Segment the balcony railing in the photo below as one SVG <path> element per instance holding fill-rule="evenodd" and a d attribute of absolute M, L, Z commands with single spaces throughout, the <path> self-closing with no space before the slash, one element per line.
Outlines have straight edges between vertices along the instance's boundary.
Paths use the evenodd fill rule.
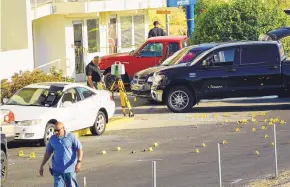
<path fill-rule="evenodd" d="M 63 3 L 72 3 L 77 2 L 82 3 L 82 2 L 86 3 L 93 2 L 102 2 L 106 4 L 110 4 L 112 2 L 117 0 L 30 0 L 31 2 L 32 9 L 36 8 L 40 6 L 48 4 Z M 166 6 L 166 0 L 122 0 L 125 4 L 128 3 L 146 4 L 148 5 L 151 4 L 156 4 L 160 5 L 164 7 Z M 157 7 L 152 7 L 155 8 Z M 144 8 L 146 8 L 145 6 Z"/>

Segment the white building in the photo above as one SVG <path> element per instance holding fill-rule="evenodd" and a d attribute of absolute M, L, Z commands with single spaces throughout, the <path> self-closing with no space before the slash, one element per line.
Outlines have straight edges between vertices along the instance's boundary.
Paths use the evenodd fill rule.
<path fill-rule="evenodd" d="M 35 68 L 40 68 L 46 71 L 52 66 L 63 69 L 66 75 L 70 77 L 75 77 L 77 81 L 81 81 L 85 80 L 84 68 L 89 61 L 96 55 L 103 55 L 131 50 L 146 40 L 149 27 L 148 18 L 148 9 L 155 9 L 166 8 L 166 0 L 1 0 L 1 29 L 0 78 L 7 78 L 12 76 L 14 72 L 21 70 L 31 70 Z"/>

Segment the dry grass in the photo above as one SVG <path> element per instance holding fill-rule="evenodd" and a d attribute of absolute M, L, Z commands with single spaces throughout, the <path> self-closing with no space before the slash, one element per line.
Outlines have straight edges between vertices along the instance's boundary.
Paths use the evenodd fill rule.
<path fill-rule="evenodd" d="M 284 171 L 280 173 L 278 178 L 276 180 L 275 178 L 271 179 L 266 179 L 258 180 L 254 182 L 249 184 L 248 187 L 272 187 L 276 186 L 283 187 L 290 187 L 290 171 Z"/>

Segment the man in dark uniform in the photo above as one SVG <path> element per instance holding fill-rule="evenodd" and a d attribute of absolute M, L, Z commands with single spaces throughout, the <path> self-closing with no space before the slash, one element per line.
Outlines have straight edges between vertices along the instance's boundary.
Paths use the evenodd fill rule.
<path fill-rule="evenodd" d="M 86 67 L 87 85 L 92 88 L 99 89 L 104 89 L 105 85 L 103 80 L 103 76 L 101 74 L 100 70 L 98 66 L 99 60 L 100 62 L 100 57 L 98 56 L 96 56 Z"/>
<path fill-rule="evenodd" d="M 158 21 L 155 21 L 153 22 L 154 28 L 149 31 L 148 38 L 159 36 L 166 36 L 166 34 L 163 29 L 162 29 L 158 27 L 160 24 Z"/>

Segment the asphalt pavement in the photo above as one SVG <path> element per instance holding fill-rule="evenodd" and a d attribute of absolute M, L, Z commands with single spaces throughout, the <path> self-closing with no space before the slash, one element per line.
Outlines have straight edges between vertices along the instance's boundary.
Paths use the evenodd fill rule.
<path fill-rule="evenodd" d="M 290 107 L 290 100 L 279 99 L 214 102 L 201 103 L 193 108 L 192 112 L 185 114 L 171 114 L 165 106 L 158 104 L 153 104 L 141 99 L 134 100 L 130 97 L 135 117 L 131 119 L 122 117 L 121 109 L 118 104 L 116 118 L 120 118 L 119 122 L 109 123 L 107 127 L 107 132 L 99 137 L 90 136 L 80 137 L 84 150 L 84 157 L 82 165 L 82 170 L 78 175 L 79 186 L 83 186 L 85 176 L 87 187 L 118 187 L 122 186 L 131 187 L 145 187 L 152 186 L 152 161 L 155 160 L 157 165 L 157 186 L 164 187 L 180 187 L 199 186 L 212 187 L 219 186 L 217 144 L 226 140 L 227 144 L 221 144 L 222 181 L 224 186 L 244 186 L 253 180 L 273 175 L 275 171 L 274 165 L 273 138 L 273 125 L 268 120 L 278 118 L 280 122 L 276 122 L 278 159 L 278 169 L 290 169 L 290 148 L 289 127 L 290 119 L 289 113 Z M 44 187 L 52 186 L 52 178 L 46 169 L 44 177 L 40 177 L 38 173 L 39 166 L 45 149 L 34 144 L 28 144 L 11 143 L 9 151 L 9 180 L 6 187 L 25 186 L 29 187 L 38 186 Z M 25 157 L 19 157 L 18 152 L 24 150 Z M 35 152 L 36 158 L 28 158 L 31 152 Z M 237 123 L 240 119 L 244 122 L 247 118 L 248 123 Z M 193 151 L 198 148 L 199 154 Z M 104 149 L 107 154 L 101 154 Z M 122 148 L 119 152 L 116 147 Z M 286 122 L 281 124 L 281 119 Z M 153 143 L 158 143 L 157 148 Z M 152 151 L 147 150 L 152 147 Z"/>

